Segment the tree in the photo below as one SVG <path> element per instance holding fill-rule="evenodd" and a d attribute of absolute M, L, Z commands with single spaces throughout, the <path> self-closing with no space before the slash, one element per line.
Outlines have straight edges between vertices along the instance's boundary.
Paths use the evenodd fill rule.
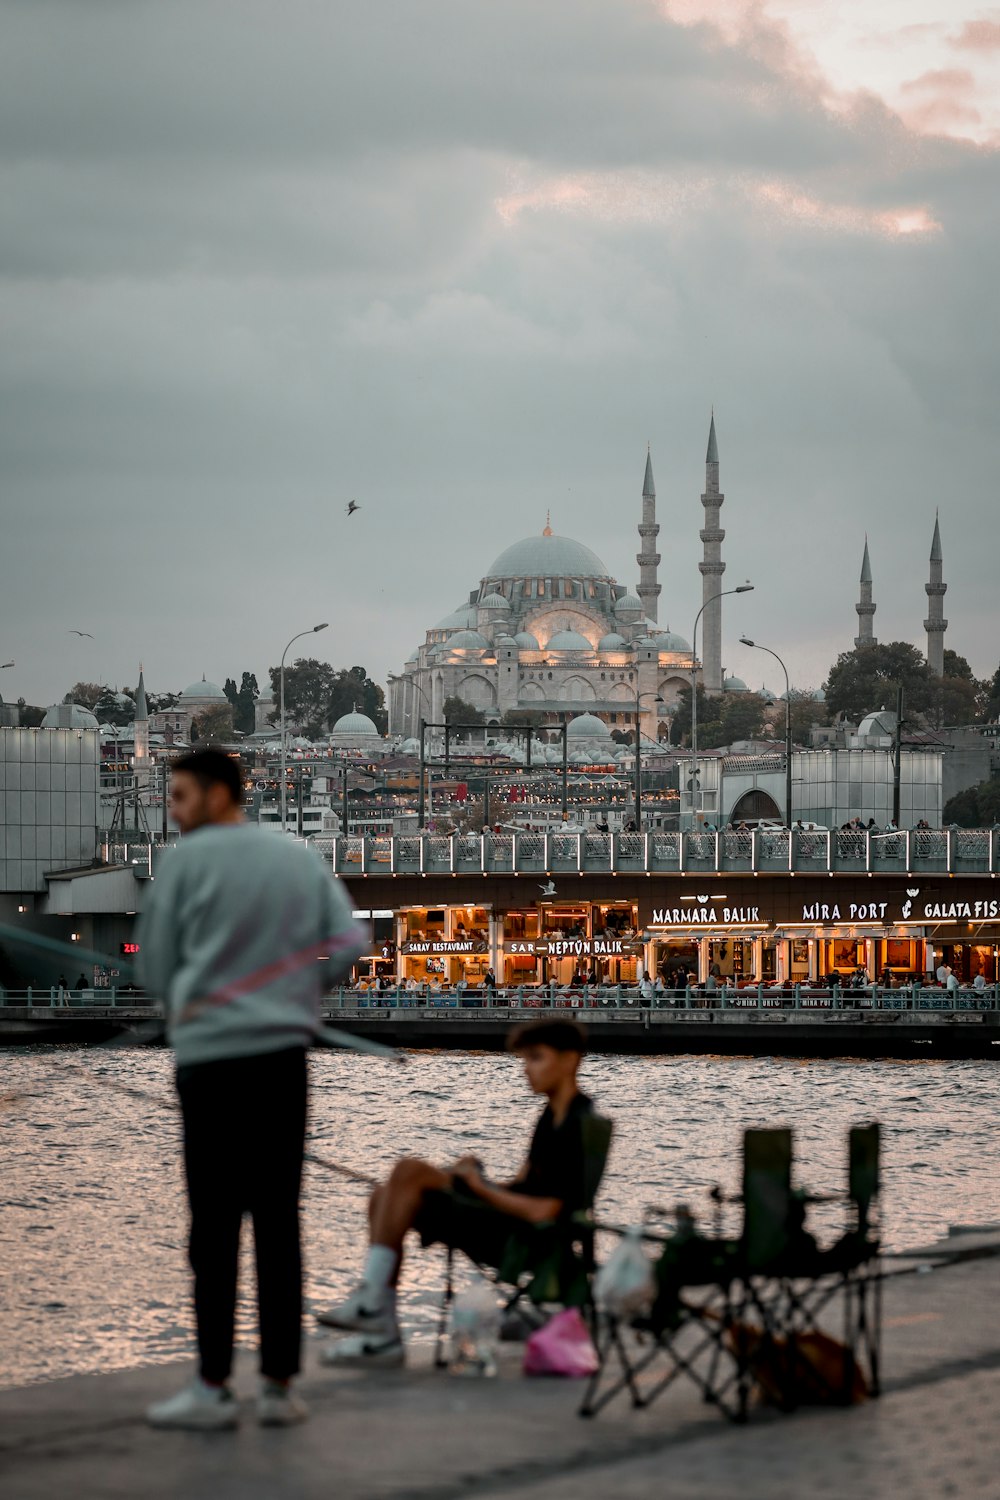
<path fill-rule="evenodd" d="M 205 745 L 215 743 L 228 743 L 233 737 L 233 721 L 232 710 L 230 706 L 217 705 L 206 709 L 193 718 L 191 734 L 192 741 Z"/>
<path fill-rule="evenodd" d="M 331 665 L 313 658 L 299 658 L 285 669 L 285 717 L 309 738 L 319 738 L 330 730 L 330 707 L 338 674 Z M 271 667 L 269 671 L 276 707 L 276 718 L 280 721 L 281 699 L 281 676 L 279 668 Z"/>
<path fill-rule="evenodd" d="M 943 819 L 945 825 L 956 824 L 963 827 L 991 827 L 1000 821 L 1000 779 L 994 778 L 962 791 L 951 798 L 944 808 Z"/>
<path fill-rule="evenodd" d="M 485 722 L 485 715 L 483 711 L 457 696 L 449 696 L 445 701 L 443 707 L 443 721 L 448 724 L 481 725 Z"/>
<path fill-rule="evenodd" d="M 105 685 L 92 682 L 81 681 L 74 684 L 62 701 L 76 703 L 92 711 L 99 700 L 107 690 Z"/>
<path fill-rule="evenodd" d="M 236 729 L 247 735 L 254 732 L 256 721 L 255 705 L 259 697 L 259 688 L 255 674 L 243 671 L 241 685 L 236 698 L 234 720 Z"/>
<path fill-rule="evenodd" d="M 502 719 L 502 726 L 539 728 L 547 722 L 549 716 L 545 711 L 525 709 L 510 710 Z"/>
<path fill-rule="evenodd" d="M 21 727 L 36 727 L 40 726 L 45 716 L 46 711 L 44 708 L 27 704 L 24 698 L 20 697 L 17 701 L 20 712 L 19 716 Z"/>
<path fill-rule="evenodd" d="M 721 712 L 715 739 L 702 741 L 701 734 L 698 741 L 708 748 L 715 748 L 731 744 L 736 741 L 757 738 L 762 731 L 764 719 L 764 700 L 755 694 L 739 693 L 724 693 L 721 699 Z"/>
<path fill-rule="evenodd" d="M 868 645 L 840 655 L 831 669 L 825 687 L 829 713 L 844 714 L 851 720 L 859 721 L 867 714 L 883 709 L 895 712 L 897 687 L 903 685 L 906 712 L 910 716 L 923 715 L 930 709 L 933 695 L 933 682 L 924 659 L 918 650 L 907 642 L 893 642 L 885 644 Z"/>
<path fill-rule="evenodd" d="M 980 715 L 985 723 L 994 723 L 1000 720 L 1000 666 L 996 673 L 982 684 L 983 692 L 983 703 Z"/>
<path fill-rule="evenodd" d="M 235 682 L 232 678 L 228 677 L 224 681 L 223 691 L 225 696 L 235 710 L 238 698 L 238 691 Z"/>
<path fill-rule="evenodd" d="M 123 702 L 122 698 L 128 698 L 127 694 L 120 695 L 112 688 L 105 686 L 92 710 L 100 723 L 121 727 L 127 726 L 133 722 L 135 714 L 135 702 Z"/>
<path fill-rule="evenodd" d="M 147 693 L 147 706 L 150 714 L 167 711 L 175 707 L 179 700 L 179 694 L 169 692 L 157 695 Z"/>
<path fill-rule="evenodd" d="M 384 704 L 384 693 L 381 687 L 369 678 L 364 666 L 353 666 L 349 669 L 342 669 L 335 673 L 335 682 L 329 705 L 329 722 L 331 727 L 340 717 L 357 709 L 372 719 L 381 733 L 385 733 L 387 726 L 387 715 Z"/>

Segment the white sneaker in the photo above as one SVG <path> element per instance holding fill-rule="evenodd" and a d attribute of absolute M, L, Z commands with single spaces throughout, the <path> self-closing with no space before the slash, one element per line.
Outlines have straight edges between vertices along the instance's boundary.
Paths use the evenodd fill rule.
<path fill-rule="evenodd" d="M 220 1430 L 236 1428 L 239 1420 L 238 1404 L 228 1386 L 218 1387 L 208 1385 L 197 1376 L 190 1384 L 172 1397 L 147 1407 L 146 1421 L 155 1428 L 198 1430 Z"/>
<path fill-rule="evenodd" d="M 374 1294 L 363 1281 L 351 1293 L 345 1301 L 326 1312 L 316 1313 L 317 1321 L 322 1325 L 343 1331 L 356 1332 L 383 1336 L 394 1335 L 398 1338 L 398 1328 L 394 1308 L 385 1294 Z"/>
<path fill-rule="evenodd" d="M 269 1427 L 280 1427 L 289 1426 L 305 1421 L 309 1414 L 307 1405 L 290 1387 L 270 1382 L 264 1382 L 257 1400 L 256 1412 L 259 1425 Z"/>
<path fill-rule="evenodd" d="M 391 1334 L 357 1334 L 326 1344 L 320 1351 L 320 1364 L 334 1367 L 357 1368 L 373 1367 L 382 1368 L 397 1368 L 405 1365 L 405 1347 L 397 1327 Z"/>

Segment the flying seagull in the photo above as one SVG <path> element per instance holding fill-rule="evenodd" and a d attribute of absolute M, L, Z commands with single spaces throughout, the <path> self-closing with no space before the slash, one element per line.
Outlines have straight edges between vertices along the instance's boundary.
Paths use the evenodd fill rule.
<path fill-rule="evenodd" d="M 352 499 L 346 508 L 348 517 L 352 515 L 360 508 L 357 502 Z"/>
<path fill-rule="evenodd" d="M 69 629 L 68 633 L 76 634 L 81 637 L 85 636 L 92 639 L 95 637 L 89 632 L 73 629 Z"/>
<path fill-rule="evenodd" d="M 551 896 L 556 895 L 556 887 L 554 882 L 550 879 L 546 884 L 538 886 L 544 895 Z"/>

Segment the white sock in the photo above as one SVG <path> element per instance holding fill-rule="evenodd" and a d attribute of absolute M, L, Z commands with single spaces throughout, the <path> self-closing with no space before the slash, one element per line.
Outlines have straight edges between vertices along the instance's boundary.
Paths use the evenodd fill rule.
<path fill-rule="evenodd" d="M 362 1277 L 363 1281 L 372 1294 L 377 1306 L 395 1303 L 394 1288 L 391 1287 L 391 1280 L 394 1275 L 399 1262 L 399 1254 L 387 1246 L 376 1244 L 369 1247 Z"/>

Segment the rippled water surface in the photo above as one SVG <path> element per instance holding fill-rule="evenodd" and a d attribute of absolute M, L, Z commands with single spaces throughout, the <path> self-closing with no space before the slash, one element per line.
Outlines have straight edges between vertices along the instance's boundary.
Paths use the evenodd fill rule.
<path fill-rule="evenodd" d="M 178 1120 L 171 1111 L 115 1094 L 105 1083 L 127 1083 L 172 1104 L 172 1058 L 166 1050 L 27 1048 L 0 1052 L 0 1090 L 24 1090 L 22 1101 L 0 1112 L 0 1386 L 174 1358 L 192 1349 Z M 875 1117 L 885 1125 L 884 1206 L 887 1241 L 898 1248 L 924 1243 L 954 1222 L 985 1222 L 1000 1219 L 1000 1134 L 996 1127 L 997 1065 L 977 1062 L 913 1063 L 755 1059 L 592 1057 L 584 1063 L 584 1085 L 616 1123 L 616 1139 L 600 1208 L 607 1219 L 630 1221 L 649 1203 L 704 1202 L 705 1189 L 718 1180 L 735 1191 L 741 1130 L 747 1126 L 794 1125 L 799 1184 L 820 1192 L 844 1186 L 846 1127 Z M 400 1152 L 419 1153 L 442 1163 L 473 1148 L 496 1178 L 516 1170 L 538 1109 L 513 1058 L 486 1054 L 415 1053 L 404 1069 L 376 1059 L 329 1051 L 313 1054 L 311 1138 L 318 1152 L 379 1176 Z M 307 1166 L 303 1206 L 308 1302 L 319 1306 L 349 1288 L 363 1251 L 365 1189 Z M 441 1251 L 413 1255 L 405 1277 L 404 1314 L 414 1335 L 430 1337 L 441 1272 Z M 252 1342 L 254 1326 L 252 1270 L 247 1260 L 239 1313 L 239 1341 Z M 818 1224 L 833 1234 L 839 1209 L 826 1209 Z"/>

